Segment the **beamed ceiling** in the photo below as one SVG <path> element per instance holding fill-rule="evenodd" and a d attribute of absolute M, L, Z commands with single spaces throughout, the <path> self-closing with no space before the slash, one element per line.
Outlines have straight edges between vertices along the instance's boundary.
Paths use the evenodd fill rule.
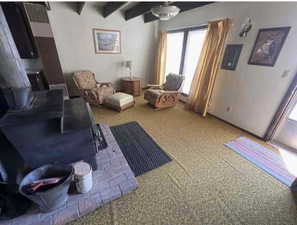
<path fill-rule="evenodd" d="M 145 23 L 146 23 L 157 20 L 158 18 L 153 15 L 150 11 L 152 7 L 155 7 L 165 3 L 163 2 L 100 2 L 100 5 L 97 6 L 101 8 L 100 12 L 101 14 L 104 18 L 105 18 L 109 16 L 116 11 L 120 9 L 123 14 L 123 15 L 126 20 L 127 21 L 136 17 L 141 16 L 142 16 Z M 180 12 L 183 12 L 192 9 L 200 7 L 213 3 L 214 2 L 170 2 L 170 5 L 174 5 L 180 8 Z M 76 13 L 81 14 L 85 5 L 89 3 L 86 2 L 76 2 Z M 50 11 L 50 8 L 48 4 L 48 8 Z"/>

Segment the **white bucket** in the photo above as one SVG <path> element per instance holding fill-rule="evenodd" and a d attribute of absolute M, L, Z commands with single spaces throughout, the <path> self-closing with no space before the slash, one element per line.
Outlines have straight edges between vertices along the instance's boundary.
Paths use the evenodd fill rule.
<path fill-rule="evenodd" d="M 74 176 L 75 184 L 76 188 L 79 193 L 86 193 L 88 192 L 92 189 L 93 183 L 92 173 L 92 169 L 88 163 L 80 161 L 80 162 L 75 163 L 73 164 L 74 170 Z"/>

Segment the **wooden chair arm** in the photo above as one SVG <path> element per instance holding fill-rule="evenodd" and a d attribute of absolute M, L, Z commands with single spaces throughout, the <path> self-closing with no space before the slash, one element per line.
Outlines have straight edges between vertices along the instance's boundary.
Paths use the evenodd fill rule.
<path fill-rule="evenodd" d="M 112 83 L 110 82 L 97 82 L 97 87 L 102 87 L 107 86 L 108 87 L 112 87 Z"/>
<path fill-rule="evenodd" d="M 153 84 L 147 84 L 148 89 L 149 88 L 156 89 L 162 89 L 163 87 L 163 85 Z"/>
<path fill-rule="evenodd" d="M 86 97 L 90 95 L 94 95 L 93 91 L 91 90 L 93 89 L 88 89 L 78 88 L 78 89 L 80 93 L 81 97 Z"/>
<path fill-rule="evenodd" d="M 180 92 L 176 91 L 163 91 L 162 94 L 178 94 Z"/>

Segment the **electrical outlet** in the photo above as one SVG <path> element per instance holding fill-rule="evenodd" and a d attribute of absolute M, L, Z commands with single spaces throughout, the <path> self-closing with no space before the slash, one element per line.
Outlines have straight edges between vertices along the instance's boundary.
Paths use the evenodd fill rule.
<path fill-rule="evenodd" d="M 290 71 L 291 70 L 285 70 L 281 76 L 283 78 L 287 77 L 289 75 Z"/>

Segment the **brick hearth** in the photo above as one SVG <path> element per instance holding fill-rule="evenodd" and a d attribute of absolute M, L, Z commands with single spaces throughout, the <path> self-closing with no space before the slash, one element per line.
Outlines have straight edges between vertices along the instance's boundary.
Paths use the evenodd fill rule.
<path fill-rule="evenodd" d="M 130 192 L 139 186 L 138 185 L 137 181 L 109 128 L 107 125 L 100 125 L 104 135 L 108 144 L 107 148 L 97 153 L 96 158 L 99 169 L 93 172 L 93 188 L 89 193 L 83 194 L 75 194 L 70 196 L 65 206 L 50 213 L 40 213 L 36 206 L 31 209 L 24 215 L 9 221 L 0 221 L 0 225 L 62 225 L 67 223 L 89 213 L 104 204 L 122 196 L 123 195 Z"/>

